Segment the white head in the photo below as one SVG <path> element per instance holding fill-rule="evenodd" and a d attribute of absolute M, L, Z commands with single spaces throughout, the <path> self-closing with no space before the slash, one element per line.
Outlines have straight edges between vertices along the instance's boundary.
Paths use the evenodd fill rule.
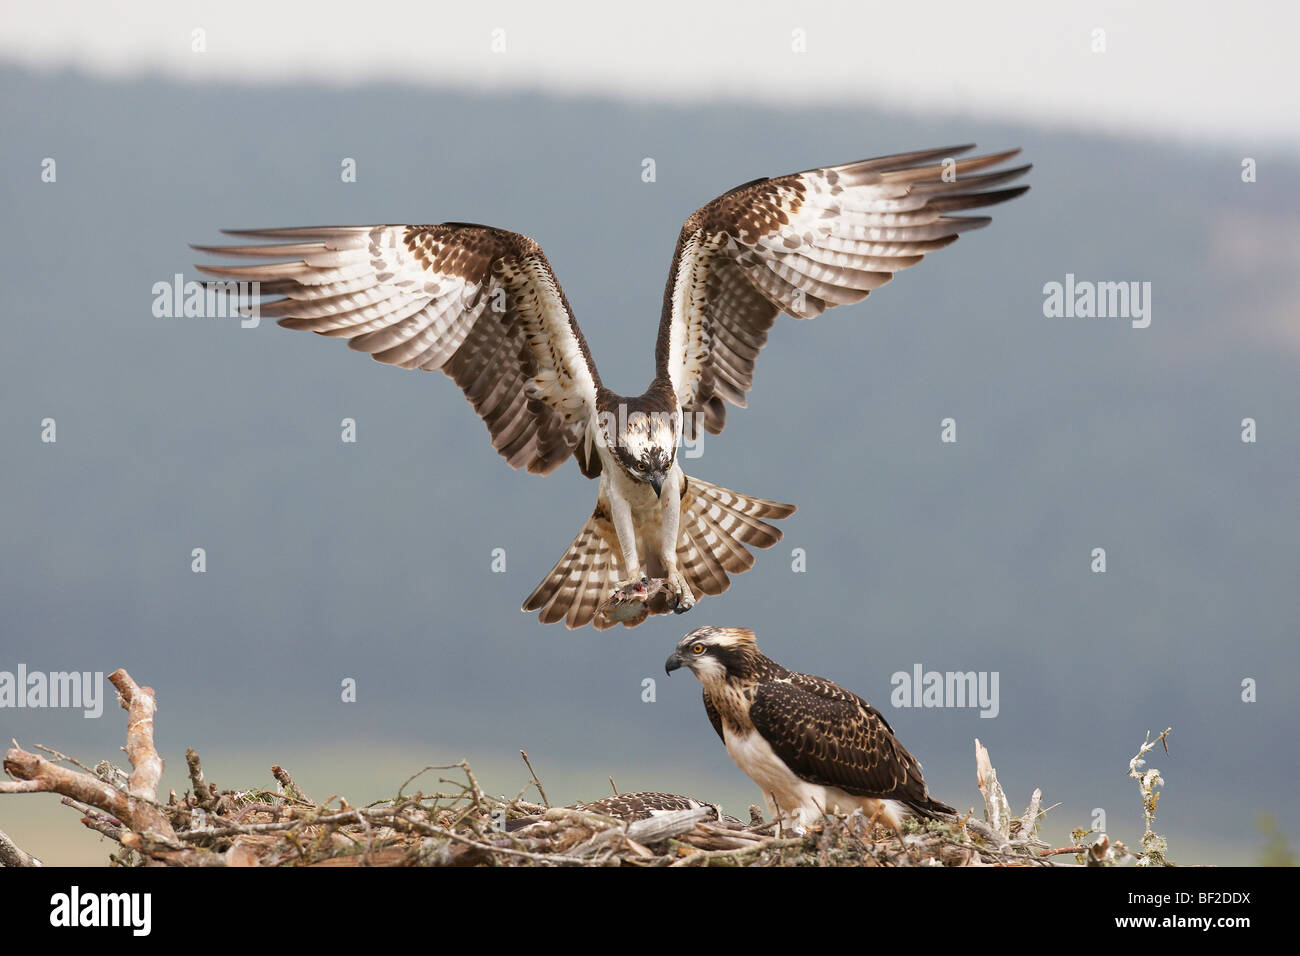
<path fill-rule="evenodd" d="M 680 417 L 675 409 L 666 411 L 645 411 L 623 402 L 619 407 L 617 416 L 610 414 L 601 417 L 601 432 L 607 447 L 624 472 L 637 481 L 650 484 L 658 495 L 674 464 L 680 429 Z"/>

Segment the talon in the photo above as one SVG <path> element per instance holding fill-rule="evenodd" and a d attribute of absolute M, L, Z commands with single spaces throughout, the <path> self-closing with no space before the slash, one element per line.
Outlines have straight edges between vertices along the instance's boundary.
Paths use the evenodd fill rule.
<path fill-rule="evenodd" d="M 696 600 L 685 580 L 684 576 L 679 572 L 673 571 L 668 578 L 668 585 L 676 599 L 673 609 L 675 614 L 687 613 L 695 604 Z"/>

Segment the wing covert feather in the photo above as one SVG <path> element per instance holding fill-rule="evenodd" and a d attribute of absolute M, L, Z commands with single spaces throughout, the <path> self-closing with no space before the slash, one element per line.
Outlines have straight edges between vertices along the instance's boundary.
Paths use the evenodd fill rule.
<path fill-rule="evenodd" d="M 236 246 L 195 246 L 199 251 L 245 258 L 297 258 L 270 264 L 197 267 L 217 279 L 259 283 L 259 294 L 284 296 L 259 305 L 260 313 L 277 318 L 281 326 L 349 339 L 349 346 L 385 364 L 445 373 L 456 382 L 488 428 L 494 449 L 513 467 L 544 474 L 558 468 L 580 445 L 595 411 L 599 375 L 567 301 L 540 247 L 527 236 L 477 224 L 445 223 L 425 226 L 381 225 L 231 231 L 231 234 L 283 242 Z"/>
<path fill-rule="evenodd" d="M 753 379 L 755 361 L 778 314 L 810 319 L 835 306 L 857 302 L 929 253 L 952 243 L 961 232 L 988 224 L 988 217 L 953 216 L 949 213 L 1001 203 L 1022 194 L 1028 187 L 995 188 L 1026 173 L 1029 165 L 983 172 L 1013 157 L 1019 150 L 961 159 L 954 158 L 973 147 L 964 145 L 877 158 L 754 181 L 735 188 L 695 211 L 680 233 L 665 291 L 656 354 L 658 375 L 671 381 L 684 412 L 689 438 L 701 423 L 709 433 L 719 433 L 725 425 L 726 404 L 744 407 Z"/>

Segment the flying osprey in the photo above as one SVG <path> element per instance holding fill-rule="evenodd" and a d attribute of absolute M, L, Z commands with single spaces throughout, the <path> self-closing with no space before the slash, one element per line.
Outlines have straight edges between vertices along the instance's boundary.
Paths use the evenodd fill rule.
<path fill-rule="evenodd" d="M 654 378 L 644 394 L 627 398 L 604 387 L 571 309 L 539 245 L 527 236 L 477 224 L 337 226 L 227 231 L 281 243 L 195 248 L 203 252 L 289 261 L 257 265 L 197 268 L 218 279 L 254 282 L 256 294 L 283 296 L 258 307 L 284 326 L 342 338 L 382 363 L 447 373 L 486 423 L 494 448 L 512 467 L 546 475 L 574 456 L 583 475 L 600 479 L 595 510 L 567 551 L 523 605 L 544 623 L 634 625 L 646 615 L 624 613 L 644 597 L 649 577 L 665 582 L 664 610 L 689 611 L 701 594 L 717 595 L 755 561 L 747 546 L 768 548 L 783 536 L 769 521 L 788 517 L 794 506 L 735 492 L 683 474 L 675 456 L 680 441 L 723 430 L 727 402 L 744 408 L 757 356 L 778 313 L 809 319 L 836 305 L 857 302 L 902 270 L 990 219 L 949 214 L 1010 200 L 1029 187 L 992 188 L 1022 175 L 1029 166 L 988 171 L 1019 151 L 957 160 L 970 145 L 920 151 L 816 169 L 738 186 L 695 211 L 680 233 L 667 281 L 656 346 Z"/>
<path fill-rule="evenodd" d="M 734 761 L 762 790 L 770 812 L 795 830 L 818 823 L 826 813 L 861 810 L 869 820 L 877 816 L 898 830 L 905 815 L 931 817 L 956 811 L 928 795 L 920 763 L 898 742 L 885 718 L 862 698 L 824 678 L 793 672 L 760 653 L 753 632 L 744 628 L 701 627 L 686 635 L 666 662 L 666 673 L 687 666 L 703 685 L 703 700 L 709 719 Z"/>

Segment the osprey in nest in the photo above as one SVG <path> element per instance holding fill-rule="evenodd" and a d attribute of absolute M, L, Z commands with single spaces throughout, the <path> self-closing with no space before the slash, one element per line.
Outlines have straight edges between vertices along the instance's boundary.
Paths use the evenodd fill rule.
<path fill-rule="evenodd" d="M 782 535 L 770 522 L 791 515 L 795 506 L 736 492 L 684 474 L 676 461 L 679 442 L 723 430 L 727 403 L 744 408 L 760 350 L 779 312 L 804 320 L 834 306 L 854 302 L 989 218 L 951 214 L 1013 199 L 1029 187 L 994 188 L 1023 174 L 1029 166 L 995 169 L 1019 151 L 962 159 L 963 146 L 919 151 L 752 181 L 718 197 L 692 214 L 681 231 L 667 281 L 655 352 L 655 376 L 643 394 L 626 397 L 605 387 L 561 288 L 537 242 L 515 232 L 474 224 L 336 226 L 228 231 L 277 243 L 194 248 L 225 256 L 287 260 L 268 264 L 197 267 L 220 280 L 253 282 L 256 295 L 281 296 L 256 308 L 285 326 L 349 340 L 349 346 L 389 365 L 444 372 L 453 379 L 485 422 L 495 449 L 512 467 L 547 475 L 572 457 L 585 477 L 600 480 L 595 509 L 569 548 L 522 606 L 548 624 L 563 620 L 568 627 L 635 625 L 649 614 L 689 610 L 701 595 L 717 595 L 755 561 L 748 547 L 770 548 Z"/>
<path fill-rule="evenodd" d="M 798 830 L 819 824 L 825 814 L 860 812 L 900 830 L 903 818 L 910 815 L 931 818 L 954 814 L 953 808 L 930 797 L 923 778 L 921 764 L 899 743 L 882 714 L 856 694 L 824 678 L 791 671 L 762 654 L 750 629 L 725 627 L 700 627 L 684 637 L 665 664 L 667 674 L 686 666 L 703 684 L 704 709 L 732 759 L 760 788 L 770 811 L 783 825 Z"/>

